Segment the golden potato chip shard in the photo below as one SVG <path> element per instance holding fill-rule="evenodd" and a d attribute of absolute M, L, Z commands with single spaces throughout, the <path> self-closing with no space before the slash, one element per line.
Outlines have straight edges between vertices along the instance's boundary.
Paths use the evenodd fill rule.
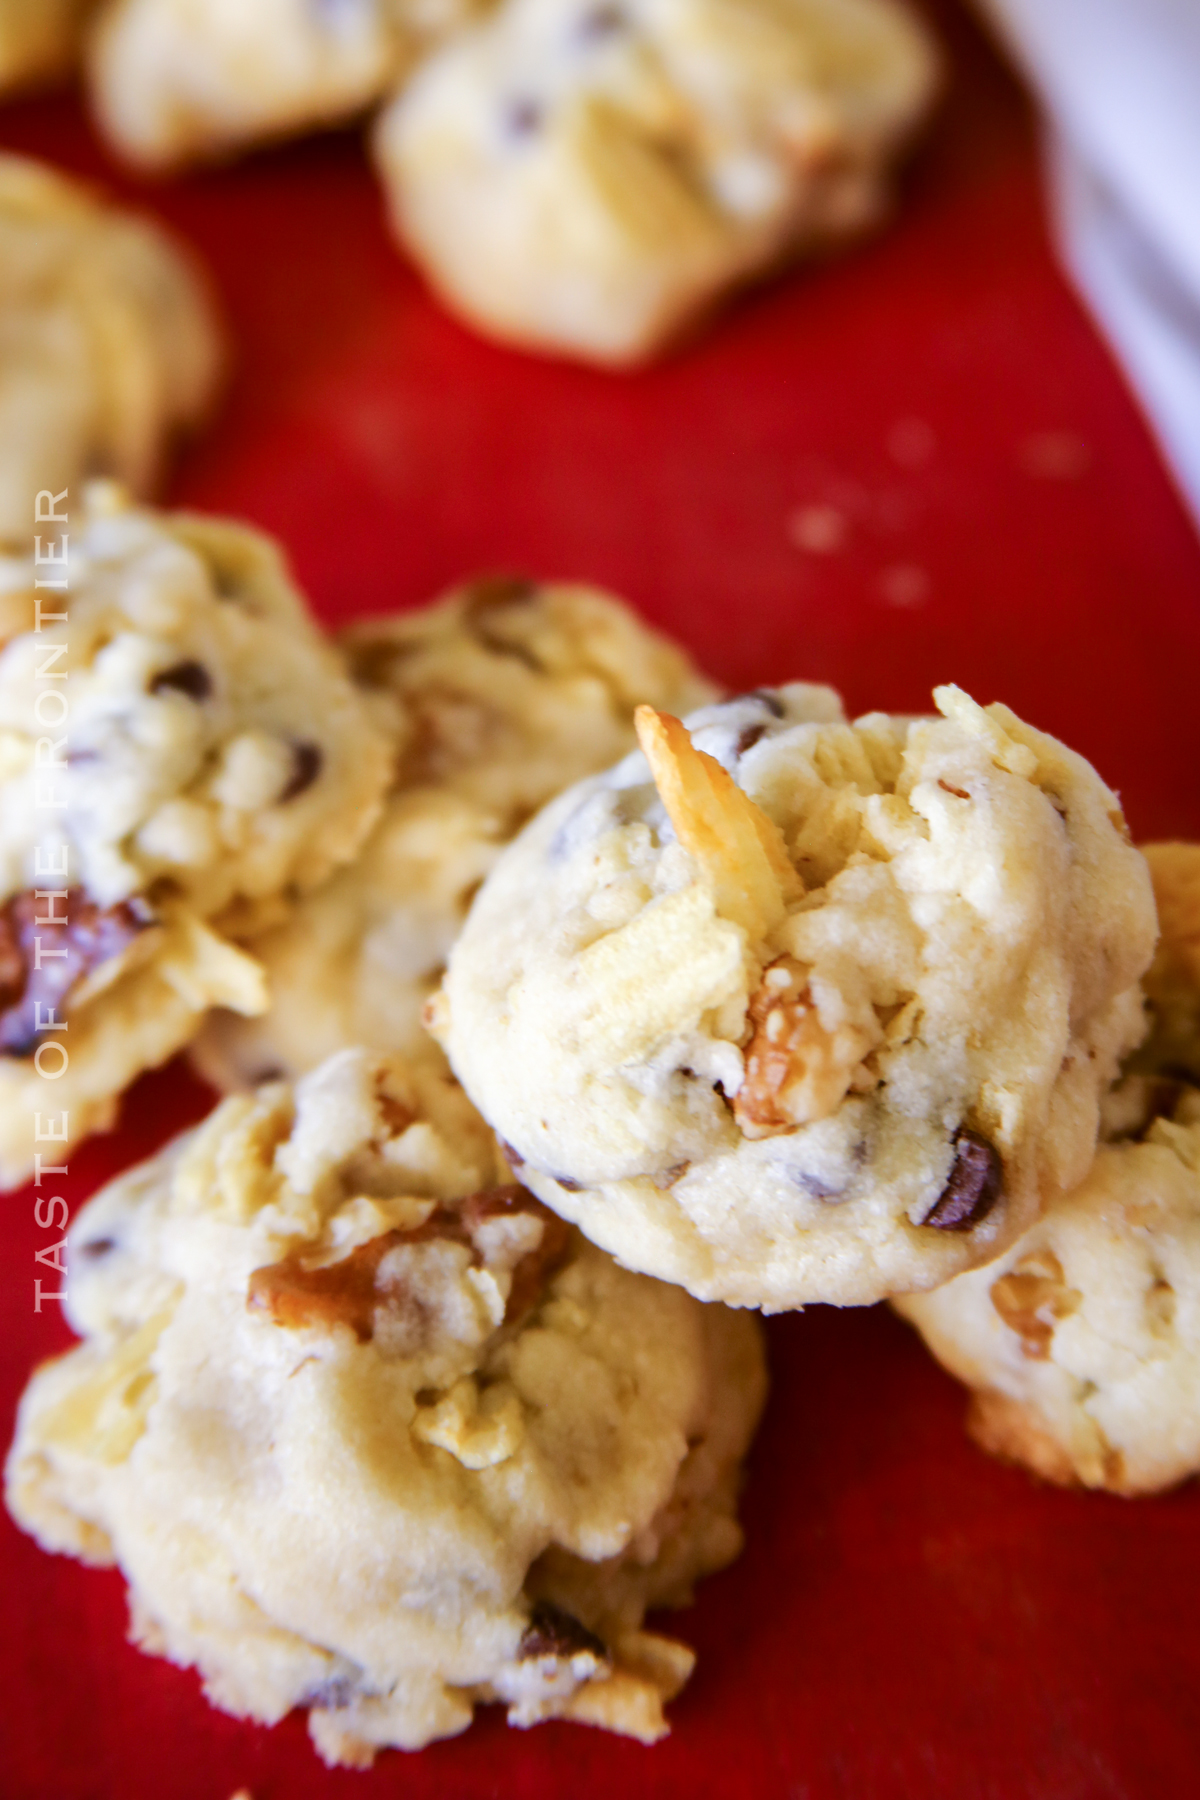
<path fill-rule="evenodd" d="M 783 917 L 788 902 L 802 894 L 802 884 L 788 857 L 782 833 L 766 813 L 745 794 L 717 760 L 694 747 L 686 729 L 678 719 L 644 704 L 634 713 L 638 739 L 679 842 L 692 854 L 713 890 L 717 914 L 743 927 L 754 942 L 763 939 Z"/>

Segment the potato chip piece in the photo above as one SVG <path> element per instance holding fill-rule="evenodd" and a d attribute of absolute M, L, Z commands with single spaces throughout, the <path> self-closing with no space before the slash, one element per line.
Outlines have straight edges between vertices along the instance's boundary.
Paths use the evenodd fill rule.
<path fill-rule="evenodd" d="M 644 704 L 635 712 L 635 727 L 661 798 L 680 843 L 693 855 L 713 890 L 717 914 L 745 928 L 752 941 L 761 941 L 783 919 L 788 902 L 804 892 L 778 827 L 738 786 L 719 762 L 694 747 L 683 723 Z"/>

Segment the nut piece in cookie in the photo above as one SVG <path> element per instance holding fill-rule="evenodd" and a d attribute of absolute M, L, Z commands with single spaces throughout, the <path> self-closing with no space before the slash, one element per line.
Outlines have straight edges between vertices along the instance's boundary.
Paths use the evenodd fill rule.
<path fill-rule="evenodd" d="M 203 1074 L 226 1090 L 253 1083 L 274 1071 L 296 1076 L 349 1043 L 426 1058 L 437 1053 L 421 1024 L 422 1009 L 438 982 L 471 900 L 502 849 L 532 813 L 570 782 L 601 770 L 633 747 L 636 705 L 689 709 L 715 694 L 683 653 L 613 597 L 587 587 L 497 575 L 478 579 L 431 607 L 351 626 L 340 641 L 364 696 L 399 705 L 404 722 L 394 779 L 382 817 L 352 865 L 298 904 L 286 922 L 254 935 L 248 946 L 267 971 L 271 992 L 270 1010 L 252 1019 L 226 1011 L 214 1014 L 192 1052 Z"/>
<path fill-rule="evenodd" d="M 844 717 L 830 691 L 797 686 L 747 695 L 679 721 L 645 709 L 637 717 L 644 752 L 560 797 L 504 853 L 475 901 L 430 1020 L 467 1091 L 514 1152 L 523 1182 L 627 1265 L 682 1283 L 702 1298 L 775 1309 L 822 1301 L 849 1305 L 931 1287 L 996 1255 L 1035 1220 L 1048 1195 L 1081 1179 L 1095 1150 L 1101 1097 L 1144 1028 L 1139 980 L 1151 957 L 1155 918 L 1145 860 L 1127 841 L 1116 798 L 1084 760 L 997 705 L 984 709 L 954 687 L 937 690 L 938 718 Z"/>
<path fill-rule="evenodd" d="M 875 222 L 887 204 L 891 165 L 927 109 L 936 83 L 936 55 L 921 21 L 895 0 L 675 0 L 620 0 L 503 0 L 478 23 L 452 37 L 422 64 L 381 121 L 375 146 L 398 237 L 451 307 L 488 334 L 611 367 L 644 362 L 713 308 L 729 290 L 793 256 L 837 242 Z"/>
<path fill-rule="evenodd" d="M 144 1649 L 197 1668 L 215 1705 L 269 1724 L 300 1705 L 325 1761 L 363 1767 L 386 1745 L 412 1749 L 467 1727 L 476 1704 L 500 1702 L 515 1725 L 574 1718 L 650 1742 L 667 1731 L 662 1705 L 685 1683 L 694 1659 L 687 1647 L 642 1626 L 647 1608 L 686 1604 L 696 1579 L 737 1556 L 739 1470 L 763 1401 L 765 1374 L 757 1322 L 622 1269 L 506 1178 L 491 1133 L 447 1074 L 347 1049 L 302 1079 L 227 1098 L 207 1122 L 105 1189 L 77 1217 L 69 1238 L 68 1316 L 85 1341 L 33 1375 L 7 1465 L 8 1508 L 45 1548 L 120 1567 L 129 1585 L 135 1637 Z"/>
<path fill-rule="evenodd" d="M 46 1074 L 52 1075 L 55 1112 L 67 1115 L 72 1142 L 111 1124 L 121 1092 L 142 1070 L 165 1061 L 193 1036 L 208 1009 L 218 1005 L 249 1014 L 263 1011 L 267 996 L 262 965 L 236 941 L 248 916 L 278 912 L 353 856 L 379 813 L 394 758 L 395 726 L 352 685 L 337 650 L 322 638 L 271 542 L 238 526 L 133 508 L 113 484 L 93 484 L 72 513 L 65 618 L 32 629 L 38 572 L 32 558 L 8 557 L 1 568 L 10 626 L 0 654 L 0 1185 L 19 1184 L 32 1164 L 31 1117 L 47 1108 Z M 70 706 L 53 737 L 38 732 L 52 678 L 69 682 Z"/>
<path fill-rule="evenodd" d="M 12 154 L 0 159 L 0 543 L 29 547 L 38 530 L 51 550 L 62 532 L 34 520 L 35 496 L 43 490 L 78 508 L 83 481 L 99 471 L 118 477 L 140 494 L 154 491 L 177 436 L 199 424 L 211 404 L 224 360 L 222 339 L 206 283 L 190 255 L 158 225 L 105 203 L 91 189 L 39 163 Z"/>
<path fill-rule="evenodd" d="M 934 1291 L 895 1302 L 946 1368 L 973 1390 L 967 1428 L 984 1449 L 1027 1466 L 1043 1479 L 1133 1495 L 1161 1491 L 1200 1471 L 1200 957 L 1200 846 L 1173 844 L 1147 847 L 1163 935 L 1146 981 L 1151 1028 L 1105 1105 L 1105 1137 L 1084 1180 L 1070 1194 L 1051 1194 L 1044 1216 L 1003 1257 Z"/>

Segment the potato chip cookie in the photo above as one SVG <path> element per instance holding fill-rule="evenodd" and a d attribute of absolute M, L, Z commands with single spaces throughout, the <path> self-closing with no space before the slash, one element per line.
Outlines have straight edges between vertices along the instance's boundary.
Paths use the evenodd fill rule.
<path fill-rule="evenodd" d="M 889 164 L 926 109 L 935 84 L 936 60 L 924 27 L 893 0 L 507 0 L 496 11 L 446 44 L 422 65 L 381 122 L 376 146 L 399 237 L 449 304 L 484 331 L 510 341 L 610 365 L 634 364 L 653 355 L 734 286 L 798 252 L 842 238 L 877 219 L 887 197 Z"/>
<path fill-rule="evenodd" d="M 1044 1192 L 1077 1183 L 1094 1153 L 1100 1096 L 1143 1027 L 1138 979 L 1150 960 L 1156 924 L 1145 860 L 1129 845 L 1116 799 L 1083 759 L 998 706 L 983 709 L 954 687 L 936 691 L 941 718 L 908 721 L 874 713 L 848 725 L 830 691 L 795 686 L 761 693 L 694 715 L 691 729 L 645 708 L 638 721 L 645 752 L 559 798 L 505 852 L 475 903 L 429 1017 L 468 1093 L 509 1145 L 523 1182 L 627 1265 L 683 1284 L 702 1298 L 777 1309 L 818 1301 L 851 1304 L 932 1286 L 997 1254 L 1038 1216 Z"/>
<path fill-rule="evenodd" d="M 1200 1468 L 1200 960 L 1200 845 L 1147 846 L 1163 934 L 1146 984 L 1152 1031 L 1104 1108 L 1107 1134 L 1085 1179 L 1070 1195 L 1052 1197 L 1045 1216 L 999 1261 L 964 1275 L 933 1292 L 896 1302 L 943 1364 L 974 1391 L 967 1426 L 984 1449 L 1022 1463 L 1047 1480 L 1134 1495 L 1170 1487 Z"/>
<path fill-rule="evenodd" d="M 695 1580 L 738 1554 L 738 1472 L 763 1400 L 765 1375 L 756 1322 L 621 1269 L 511 1182 L 486 1129 L 449 1077 L 349 1049 L 291 1088 L 281 1083 L 225 1101 L 207 1123 L 102 1192 L 71 1230 L 68 1312 L 86 1342 L 36 1373 L 25 1396 L 7 1471 L 8 1507 L 45 1548 L 120 1566 L 129 1584 L 135 1638 L 144 1648 L 200 1670 L 215 1705 L 270 1724 L 298 1705 L 326 1762 L 366 1766 L 382 1746 L 414 1748 L 467 1727 L 476 1703 L 502 1703 L 515 1725 L 567 1717 L 651 1741 L 666 1731 L 661 1704 L 683 1685 L 695 1659 L 682 1643 L 641 1628 L 646 1607 L 687 1603 Z"/>
<path fill-rule="evenodd" d="M 41 84 L 65 75 L 78 57 L 86 15 L 93 9 L 96 0 L 0 0 L 0 92 Z"/>
<path fill-rule="evenodd" d="M 115 0 L 103 13 L 90 53 L 93 98 L 105 133 L 124 158 L 144 167 L 158 169 L 235 153 L 257 143 L 351 119 L 393 89 L 417 53 L 476 10 L 471 0 L 261 0 Z"/>
<path fill-rule="evenodd" d="M 235 525 L 132 508 L 118 489 L 100 484 L 71 516 L 67 561 L 55 565 L 67 591 L 34 590 L 47 568 L 18 557 L 0 563 L 0 1003 L 0 1179 L 12 1184 L 32 1165 L 33 1114 L 68 1115 L 71 1139 L 110 1124 L 117 1096 L 138 1071 L 168 1058 L 193 1034 L 208 1007 L 220 1003 L 254 1013 L 267 1003 L 262 968 L 231 940 L 247 913 L 281 906 L 353 857 L 378 814 L 393 765 L 394 730 L 350 681 L 338 652 L 320 636 L 271 542 Z M 62 552 L 63 526 L 43 546 Z"/>
<path fill-rule="evenodd" d="M 253 940 L 252 951 L 268 971 L 272 999 L 269 1011 L 250 1020 L 230 1012 L 214 1014 L 192 1052 L 204 1073 L 224 1089 L 253 1083 L 273 1073 L 298 1074 L 349 1043 L 427 1057 L 436 1050 L 421 1025 L 421 1008 L 436 984 L 474 893 L 519 825 L 564 786 L 608 766 L 633 746 L 633 712 L 639 701 L 683 711 L 714 696 L 685 656 L 611 596 L 580 586 L 489 577 L 420 612 L 354 625 L 341 640 L 363 689 L 398 700 L 409 731 L 384 815 L 355 863 L 303 901 L 285 924 Z"/>
<path fill-rule="evenodd" d="M 223 361 L 222 339 L 205 284 L 190 257 L 159 226 L 105 204 L 88 188 L 26 158 L 0 154 L 0 543 L 29 544 L 39 527 L 34 517 L 38 492 L 75 491 L 87 476 L 112 475 L 144 494 L 155 486 L 174 438 L 200 421 L 211 402 Z"/>

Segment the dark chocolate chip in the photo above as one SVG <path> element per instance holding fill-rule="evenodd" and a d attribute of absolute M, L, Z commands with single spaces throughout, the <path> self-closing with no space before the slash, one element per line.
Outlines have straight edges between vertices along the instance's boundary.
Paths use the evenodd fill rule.
<path fill-rule="evenodd" d="M 578 35 L 584 42 L 596 42 L 616 34 L 625 28 L 627 21 L 620 7 L 610 3 L 602 3 L 590 9 L 579 22 Z"/>
<path fill-rule="evenodd" d="M 944 1230 L 962 1231 L 972 1229 L 988 1215 L 1003 1194 L 1003 1165 L 998 1152 L 987 1139 L 967 1129 L 962 1129 L 956 1134 L 954 1159 L 946 1186 L 922 1223 L 926 1226 Z"/>
<path fill-rule="evenodd" d="M 91 1261 L 98 1261 L 110 1255 L 117 1247 L 117 1241 L 110 1237 L 102 1237 L 79 1244 L 77 1254 L 84 1259 Z"/>
<path fill-rule="evenodd" d="M 279 797 L 279 804 L 287 803 L 307 790 L 317 779 L 323 764 L 323 752 L 319 746 L 310 742 L 299 742 L 292 745 L 293 771 L 290 778 Z"/>
<path fill-rule="evenodd" d="M 543 1657 L 567 1658 L 582 1653 L 589 1653 L 602 1661 L 608 1661 L 608 1651 L 604 1642 L 571 1615 L 549 1601 L 542 1600 L 535 1603 L 531 1611 L 529 1623 L 520 1642 L 518 1654 L 520 1660 L 531 1660 Z"/>
<path fill-rule="evenodd" d="M 742 700 L 751 699 L 760 702 L 776 719 L 782 719 L 785 715 L 785 709 L 782 702 L 774 691 L 768 688 L 759 688 L 735 697 Z"/>
<path fill-rule="evenodd" d="M 150 684 L 150 692 L 156 695 L 165 691 L 176 691 L 197 702 L 207 699 L 213 691 L 212 679 L 203 664 L 195 660 L 184 660 L 156 674 Z"/>
<path fill-rule="evenodd" d="M 519 1151 L 506 1140 L 500 1139 L 500 1145 L 506 1160 L 513 1169 L 518 1169 L 524 1166 L 525 1160 Z"/>
<path fill-rule="evenodd" d="M 581 1191 L 583 1184 L 569 1177 L 558 1175 L 552 1177 L 558 1186 L 568 1192 L 573 1193 Z"/>
<path fill-rule="evenodd" d="M 515 138 L 528 138 L 536 135 L 542 125 L 543 117 L 543 108 L 533 99 L 522 99 L 512 103 L 507 109 L 505 117 L 505 125 L 508 135 Z"/>
<path fill-rule="evenodd" d="M 736 754 L 739 758 L 760 741 L 765 734 L 767 727 L 763 724 L 757 724 L 745 728 L 739 736 L 736 748 Z"/>

